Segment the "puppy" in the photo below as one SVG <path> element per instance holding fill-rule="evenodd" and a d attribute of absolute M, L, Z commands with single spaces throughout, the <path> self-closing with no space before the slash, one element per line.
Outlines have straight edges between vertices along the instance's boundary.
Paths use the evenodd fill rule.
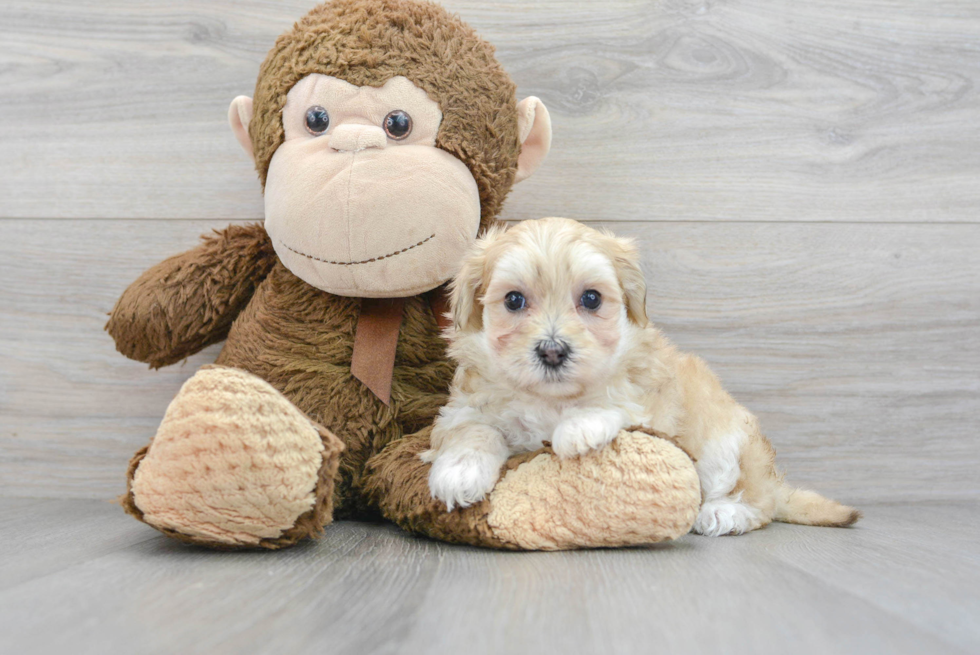
<path fill-rule="evenodd" d="M 678 352 L 647 319 L 645 308 L 646 286 L 633 243 L 564 218 L 548 218 L 524 222 L 510 229 L 494 228 L 478 241 L 453 283 L 451 297 L 454 325 L 449 331 L 450 354 L 458 363 L 449 403 L 442 409 L 432 432 L 432 448 L 422 458 L 432 463 L 429 482 L 432 495 L 451 509 L 480 501 L 493 487 L 509 455 L 539 448 L 547 440 L 560 458 L 574 457 L 605 446 L 628 426 L 644 426 L 670 435 L 694 458 L 702 487 L 702 507 L 692 530 L 705 535 L 739 534 L 763 527 L 773 520 L 811 525 L 848 526 L 860 517 L 859 512 L 812 492 L 786 487 L 774 464 L 774 449 L 760 431 L 756 417 L 732 399 L 701 358 Z"/>

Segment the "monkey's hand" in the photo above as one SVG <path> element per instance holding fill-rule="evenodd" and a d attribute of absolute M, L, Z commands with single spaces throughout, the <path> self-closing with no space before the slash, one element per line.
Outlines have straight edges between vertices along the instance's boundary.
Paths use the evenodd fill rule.
<path fill-rule="evenodd" d="M 261 223 L 241 226 L 235 225 L 205 237 L 201 245 L 182 254 L 172 257 L 149 269 L 127 288 L 116 304 L 105 327 L 115 341 L 117 349 L 126 356 L 157 368 L 177 362 L 209 345 L 225 338 L 233 321 L 252 296 L 257 286 L 268 274 L 277 261 L 270 239 Z"/>

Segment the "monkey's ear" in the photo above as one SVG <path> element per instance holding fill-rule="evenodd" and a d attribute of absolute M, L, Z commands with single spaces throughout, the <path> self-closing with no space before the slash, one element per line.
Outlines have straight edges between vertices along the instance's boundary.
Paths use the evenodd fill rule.
<path fill-rule="evenodd" d="M 539 166 L 545 158 L 550 149 L 552 134 L 550 116 L 544 104 L 536 97 L 531 96 L 518 103 L 518 127 L 521 150 L 518 161 L 518 167 L 515 178 L 515 184 L 528 178 Z"/>
<path fill-rule="evenodd" d="M 241 146 L 254 162 L 254 156 L 252 143 L 248 129 L 253 113 L 253 103 L 252 98 L 245 96 L 238 96 L 232 102 L 229 108 L 228 117 L 230 125 L 235 136 Z"/>

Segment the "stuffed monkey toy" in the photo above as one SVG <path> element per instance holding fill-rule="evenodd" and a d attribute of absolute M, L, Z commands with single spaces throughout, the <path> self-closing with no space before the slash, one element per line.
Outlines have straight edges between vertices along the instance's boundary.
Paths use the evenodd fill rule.
<path fill-rule="evenodd" d="M 210 344 L 226 340 L 215 364 L 202 368 L 186 382 L 169 407 L 154 438 L 131 459 L 123 507 L 133 516 L 177 540 L 218 548 L 281 548 L 318 535 L 333 518 L 386 518 L 411 531 L 445 541 L 508 549 L 555 549 L 636 544 L 672 539 L 690 530 L 701 498 L 691 459 L 665 439 L 639 431 L 625 432 L 606 450 L 561 461 L 548 448 L 512 458 L 494 491 L 483 502 L 451 512 L 430 497 L 428 467 L 420 458 L 453 373 L 440 332 L 446 320 L 443 286 L 453 275 L 478 232 L 495 221 L 509 188 L 535 171 L 551 146 L 550 118 L 537 98 L 515 102 L 515 86 L 494 57 L 493 48 L 460 20 L 435 4 L 405 0 L 336 0 L 316 7 L 278 40 L 261 67 L 253 99 L 241 96 L 232 103 L 228 117 L 238 142 L 253 159 L 264 191 L 265 224 L 231 226 L 204 239 L 198 247 L 151 267 L 122 294 L 106 326 L 121 353 L 156 368 L 175 363 Z"/>

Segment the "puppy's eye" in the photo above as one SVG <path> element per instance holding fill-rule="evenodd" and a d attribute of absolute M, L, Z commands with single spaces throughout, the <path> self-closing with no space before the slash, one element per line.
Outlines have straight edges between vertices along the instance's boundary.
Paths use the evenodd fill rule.
<path fill-rule="evenodd" d="M 329 116 L 326 110 L 321 106 L 312 106 L 307 110 L 305 119 L 307 131 L 316 136 L 323 134 L 329 126 Z"/>
<path fill-rule="evenodd" d="M 505 296 L 504 303 L 507 309 L 512 312 L 517 312 L 524 308 L 526 304 L 526 299 L 522 293 L 515 291 L 511 291 Z"/>
<path fill-rule="evenodd" d="M 383 127 L 387 135 L 394 140 L 400 140 L 406 138 L 411 132 L 413 125 L 412 119 L 409 114 L 402 110 L 394 110 L 387 115 L 383 122 Z"/>
<path fill-rule="evenodd" d="M 591 311 L 595 311 L 601 306 L 602 300 L 601 295 L 598 291 L 589 289 L 584 292 L 581 297 L 581 303 L 583 307 Z"/>

